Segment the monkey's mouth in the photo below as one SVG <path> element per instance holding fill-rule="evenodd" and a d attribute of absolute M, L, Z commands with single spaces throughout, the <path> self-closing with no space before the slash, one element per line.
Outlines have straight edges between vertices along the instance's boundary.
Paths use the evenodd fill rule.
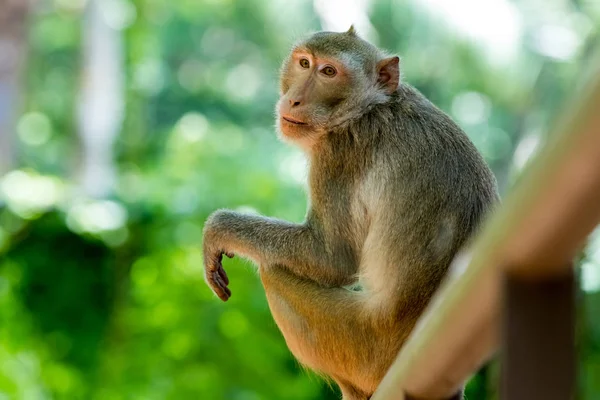
<path fill-rule="evenodd" d="M 284 116 L 282 116 L 282 119 L 289 123 L 296 125 L 307 125 L 307 123 L 294 119 L 290 117 Z"/>

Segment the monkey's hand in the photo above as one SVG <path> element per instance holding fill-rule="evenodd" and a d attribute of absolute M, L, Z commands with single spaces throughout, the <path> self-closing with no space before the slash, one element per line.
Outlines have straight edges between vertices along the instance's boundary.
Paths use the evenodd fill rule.
<path fill-rule="evenodd" d="M 226 301 L 231 297 L 231 291 L 228 287 L 229 281 L 228 277 L 222 265 L 222 258 L 224 254 L 231 259 L 234 255 L 232 253 L 217 251 L 207 252 L 205 248 L 204 256 L 205 272 L 205 279 L 207 283 L 213 291 L 221 300 Z"/>
<path fill-rule="evenodd" d="M 229 281 L 228 277 L 222 265 L 223 254 L 230 258 L 235 257 L 232 252 L 226 251 L 219 246 L 218 240 L 215 240 L 214 230 L 209 227 L 205 231 L 203 247 L 203 252 L 205 272 L 205 279 L 207 283 L 213 291 L 221 300 L 226 301 L 231 297 L 231 292 L 228 287 Z"/>

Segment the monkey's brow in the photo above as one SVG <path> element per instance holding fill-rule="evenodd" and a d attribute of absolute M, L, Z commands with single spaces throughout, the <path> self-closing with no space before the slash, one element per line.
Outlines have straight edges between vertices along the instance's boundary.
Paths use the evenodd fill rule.
<path fill-rule="evenodd" d="M 315 56 L 315 53 L 308 48 L 308 47 L 301 45 L 300 46 L 294 47 L 292 50 L 292 54 L 299 53 L 306 53 Z"/>
<path fill-rule="evenodd" d="M 333 60 L 341 64 L 346 64 L 347 58 L 344 53 L 337 54 L 333 54 L 316 50 L 304 45 L 300 45 L 292 49 L 292 55 L 303 54 L 308 54 L 315 58 Z"/>

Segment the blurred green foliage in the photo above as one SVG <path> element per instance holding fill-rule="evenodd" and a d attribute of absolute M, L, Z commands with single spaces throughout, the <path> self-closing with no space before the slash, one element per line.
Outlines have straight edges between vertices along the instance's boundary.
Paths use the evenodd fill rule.
<path fill-rule="evenodd" d="M 41 1 L 30 16 L 27 66 L 21 97 L 25 104 L 16 125 L 18 166 L 3 178 L 0 202 L 0 399 L 335 399 L 336 390 L 300 367 L 292 358 L 269 313 L 264 294 L 253 268 L 238 260 L 226 261 L 234 297 L 226 305 L 217 300 L 203 283 L 201 244 L 203 220 L 216 208 L 251 208 L 265 214 L 300 222 L 306 208 L 301 154 L 276 141 L 273 120 L 279 64 L 294 39 L 322 25 L 311 1 L 115 0 L 124 41 L 125 121 L 114 146 L 117 182 L 109 199 L 86 199 L 77 186 L 80 150 L 75 113 L 80 85 L 83 0 Z M 600 25 L 600 9 L 584 2 L 520 2 L 513 5 L 522 16 L 523 38 L 511 63 L 495 63 L 486 57 L 477 38 L 464 38 L 410 1 L 372 1 L 368 15 L 380 46 L 401 54 L 403 77 L 460 122 L 495 171 L 502 189 L 508 188 L 529 154 L 555 121 L 590 57 Z M 582 294 L 580 399 L 600 399 L 600 298 L 597 290 Z M 545 53 L 532 44 L 543 27 L 558 20 L 580 40 L 575 51 L 565 59 Z M 467 391 L 470 399 L 495 399 L 496 366 L 490 366 L 472 380 Z"/>

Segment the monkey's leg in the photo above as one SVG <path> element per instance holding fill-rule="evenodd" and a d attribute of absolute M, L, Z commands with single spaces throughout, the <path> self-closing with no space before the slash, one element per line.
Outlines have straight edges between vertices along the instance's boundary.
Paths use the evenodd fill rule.
<path fill-rule="evenodd" d="M 414 321 L 404 319 L 401 315 L 384 315 L 385 321 L 364 311 L 364 293 L 356 292 L 341 288 L 329 288 L 321 286 L 314 281 L 296 276 L 284 267 L 279 265 L 272 265 L 265 268 L 260 267 L 260 273 L 272 313 L 276 322 L 283 334 L 290 349 L 300 362 L 311 368 L 326 374 L 342 384 L 343 389 L 350 399 L 354 400 L 350 393 L 364 394 L 366 399 L 373 393 L 397 354 L 400 347 L 413 325 Z"/>

